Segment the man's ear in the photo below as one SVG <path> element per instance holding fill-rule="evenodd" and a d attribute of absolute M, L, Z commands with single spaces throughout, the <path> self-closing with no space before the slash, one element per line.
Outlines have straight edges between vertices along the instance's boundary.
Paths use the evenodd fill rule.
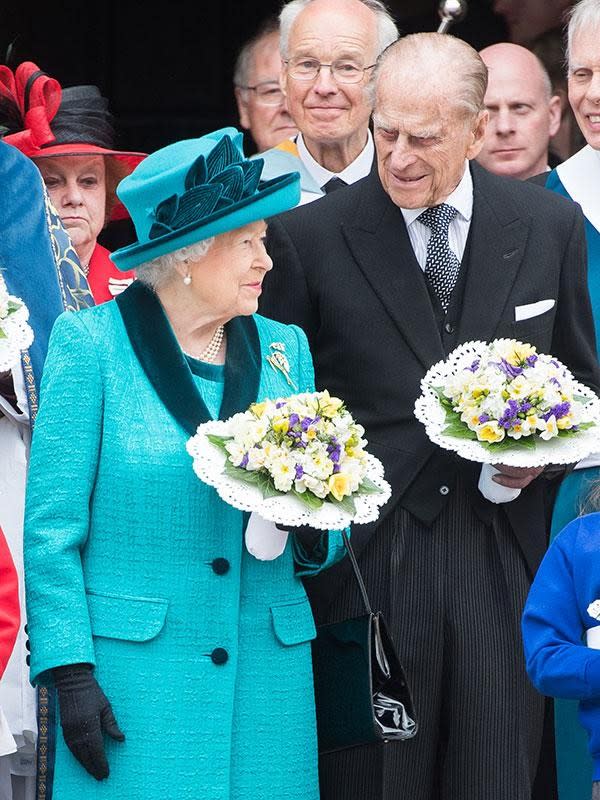
<path fill-rule="evenodd" d="M 471 137 L 471 141 L 467 150 L 466 157 L 469 159 L 474 159 L 479 155 L 484 143 L 487 125 L 489 120 L 489 112 L 485 110 L 480 111 L 475 119 L 470 135 Z"/>
<path fill-rule="evenodd" d="M 562 115 L 562 110 L 561 97 L 557 94 L 552 96 L 549 103 L 549 136 L 552 137 L 556 134 L 560 126 Z"/>
<path fill-rule="evenodd" d="M 235 95 L 239 118 L 241 127 L 247 131 L 250 127 L 250 121 L 248 111 L 247 90 L 243 89 L 239 87 L 235 87 Z"/>

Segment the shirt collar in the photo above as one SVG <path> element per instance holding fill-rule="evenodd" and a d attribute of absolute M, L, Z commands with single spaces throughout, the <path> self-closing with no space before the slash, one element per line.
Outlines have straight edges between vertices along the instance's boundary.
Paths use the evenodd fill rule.
<path fill-rule="evenodd" d="M 299 155 L 307 171 L 320 188 L 324 186 L 332 177 L 337 176 L 347 184 L 351 184 L 364 177 L 370 173 L 374 156 L 374 146 L 371 132 L 367 129 L 367 143 L 357 158 L 339 173 L 330 172 L 315 160 L 308 150 L 303 140 L 302 134 L 298 134 L 296 141 Z"/>
<path fill-rule="evenodd" d="M 459 183 L 452 193 L 443 202 L 456 208 L 459 214 L 466 222 L 470 222 L 472 216 L 473 202 L 473 183 L 468 160 L 465 163 L 465 169 L 462 177 Z M 416 209 L 408 209 L 400 208 L 407 227 L 411 225 L 420 215 L 425 209 L 425 207 Z"/>

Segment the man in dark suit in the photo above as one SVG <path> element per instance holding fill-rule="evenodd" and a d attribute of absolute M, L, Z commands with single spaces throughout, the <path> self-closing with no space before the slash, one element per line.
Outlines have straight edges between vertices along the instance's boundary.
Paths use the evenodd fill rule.
<path fill-rule="evenodd" d="M 412 411 L 426 370 L 463 341 L 509 337 L 528 342 L 564 361 L 581 381 L 595 388 L 600 384 L 586 274 L 582 215 L 578 207 L 535 186 L 494 176 L 472 162 L 481 148 L 487 116 L 483 106 L 487 74 L 478 53 L 460 40 L 435 34 L 415 34 L 389 46 L 376 69 L 374 127 L 378 164 L 372 174 L 347 189 L 275 219 L 269 225 L 268 244 L 275 267 L 266 284 L 261 313 L 303 326 L 311 343 L 318 385 L 343 398 L 365 429 L 371 451 L 383 461 L 394 494 L 376 525 L 354 527 L 353 539 L 373 605 L 384 610 L 412 685 L 420 728 L 414 740 L 342 751 L 321 758 L 321 797 L 327 800 L 529 800 L 539 752 L 543 702 L 525 678 L 518 621 L 531 578 L 544 551 L 547 534 L 549 473 L 500 467 L 492 488 L 522 490 L 513 502 L 490 503 L 490 485 L 478 489 L 480 468 L 432 445 Z M 346 563 L 308 586 L 319 623 L 361 613 L 364 609 Z"/>

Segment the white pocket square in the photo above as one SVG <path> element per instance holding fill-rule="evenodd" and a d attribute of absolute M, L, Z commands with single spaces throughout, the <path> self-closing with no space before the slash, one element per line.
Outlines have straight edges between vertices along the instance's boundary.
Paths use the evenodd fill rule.
<path fill-rule="evenodd" d="M 555 303 L 555 299 L 544 299 L 536 302 L 515 307 L 515 321 L 518 322 L 538 316 L 548 311 L 554 307 Z"/>

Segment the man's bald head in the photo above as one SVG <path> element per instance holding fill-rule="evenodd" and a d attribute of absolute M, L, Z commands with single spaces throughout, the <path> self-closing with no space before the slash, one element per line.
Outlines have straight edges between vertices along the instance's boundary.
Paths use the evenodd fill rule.
<path fill-rule="evenodd" d="M 499 43 L 483 49 L 480 54 L 488 69 L 488 86 L 485 97 L 485 103 L 490 115 L 484 146 L 478 158 L 479 162 L 492 172 L 521 179 L 543 172 L 547 168 L 549 138 L 557 131 L 560 121 L 560 99 L 552 94 L 551 80 L 540 60 L 526 48 L 510 43 Z"/>

